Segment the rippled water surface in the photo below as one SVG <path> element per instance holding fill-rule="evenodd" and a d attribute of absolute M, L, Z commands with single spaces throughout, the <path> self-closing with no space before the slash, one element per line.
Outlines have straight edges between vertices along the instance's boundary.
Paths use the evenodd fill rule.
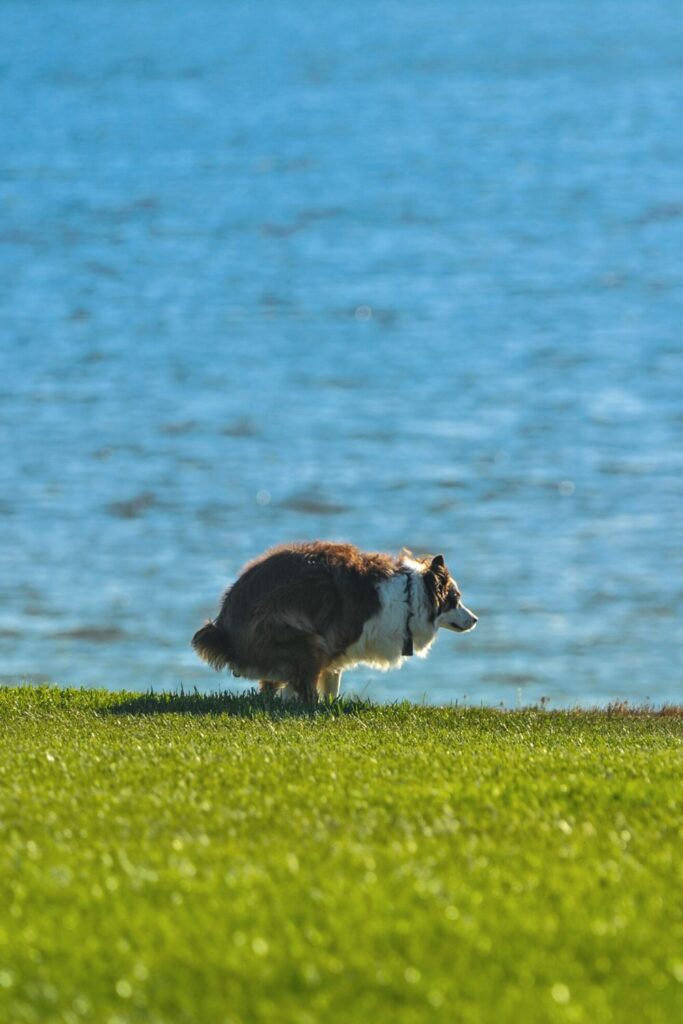
<path fill-rule="evenodd" d="M 0 678 L 133 688 L 228 685 L 195 659 L 187 643 L 244 561 L 276 541 L 317 537 L 346 538 L 368 548 L 443 551 L 481 623 L 474 634 L 443 634 L 430 657 L 387 676 L 360 669 L 347 681 L 373 697 L 525 703 L 547 696 L 555 704 L 626 699 L 681 700 L 683 500 L 683 176 L 683 20 L 675 0 L 375 3 L 275 2 L 6 2 L 0 39 L 0 371 Z"/>

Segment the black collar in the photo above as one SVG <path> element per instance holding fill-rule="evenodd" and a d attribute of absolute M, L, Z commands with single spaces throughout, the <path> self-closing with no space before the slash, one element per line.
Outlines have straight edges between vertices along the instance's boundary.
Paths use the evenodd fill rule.
<path fill-rule="evenodd" d="M 411 627 L 411 621 L 413 614 L 411 605 L 412 589 L 412 575 L 409 570 L 405 575 L 406 581 L 406 599 L 407 609 L 404 635 L 402 652 L 402 656 L 412 656 L 414 653 L 413 639 Z"/>

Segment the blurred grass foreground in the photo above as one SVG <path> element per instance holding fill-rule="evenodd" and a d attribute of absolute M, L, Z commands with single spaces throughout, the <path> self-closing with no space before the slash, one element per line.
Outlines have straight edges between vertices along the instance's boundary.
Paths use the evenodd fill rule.
<path fill-rule="evenodd" d="M 311 715 L 250 696 L 148 695 L 22 687 L 0 690 L 0 1020 L 16 1023 L 295 1022 L 523 1021 L 666 1022 L 683 1019 L 682 709 L 555 712 L 538 709 L 514 711 L 341 702 Z"/>

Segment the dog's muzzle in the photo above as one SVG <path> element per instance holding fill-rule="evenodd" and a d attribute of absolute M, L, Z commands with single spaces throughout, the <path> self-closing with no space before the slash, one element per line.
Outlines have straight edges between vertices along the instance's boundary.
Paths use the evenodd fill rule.
<path fill-rule="evenodd" d="M 468 632 L 475 628 L 478 621 L 478 617 L 462 604 L 455 611 L 450 619 L 441 624 L 445 627 L 457 632 Z"/>

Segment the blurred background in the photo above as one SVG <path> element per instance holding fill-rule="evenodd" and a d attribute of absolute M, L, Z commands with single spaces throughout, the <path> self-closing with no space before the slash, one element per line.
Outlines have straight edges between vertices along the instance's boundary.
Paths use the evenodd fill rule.
<path fill-rule="evenodd" d="M 627 700 L 680 701 L 683 579 L 683 281 L 683 21 L 678 0 L 345 0 L 247 0 L 40 0 L 4 0 L 0 41 L 0 678 L 136 689 L 241 685 L 214 674 L 194 657 L 188 642 L 245 561 L 275 542 L 313 538 L 347 539 L 369 549 L 443 552 L 481 624 L 467 637 L 443 633 L 429 658 L 386 675 L 362 669 L 346 676 L 346 688 L 375 698 L 525 704 L 547 697 L 553 706 Z"/>

